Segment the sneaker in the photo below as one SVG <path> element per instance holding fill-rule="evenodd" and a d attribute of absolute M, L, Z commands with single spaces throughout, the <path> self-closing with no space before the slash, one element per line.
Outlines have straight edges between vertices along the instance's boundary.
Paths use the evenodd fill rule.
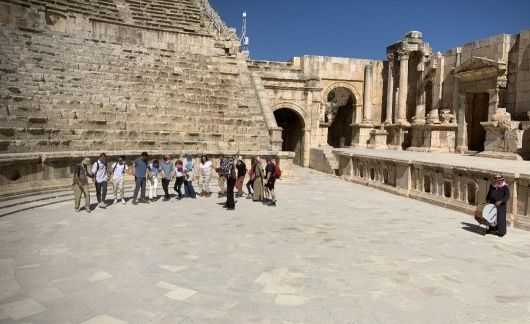
<path fill-rule="evenodd" d="M 126 204 L 126 203 L 125 199 L 122 198 L 121 200 L 122 204 Z"/>
<path fill-rule="evenodd" d="M 171 199 L 167 198 L 163 198 L 162 201 L 165 201 L 163 202 L 168 201 Z"/>
<path fill-rule="evenodd" d="M 268 206 L 271 207 L 276 207 L 276 201 L 273 201 L 269 203 Z"/>
<path fill-rule="evenodd" d="M 86 213 L 90 213 L 91 211 L 90 207 L 86 206 L 88 207 L 85 207 L 85 209 Z"/>
<path fill-rule="evenodd" d="M 79 208 L 75 208 L 75 212 L 79 212 L 81 210 Z"/>
<path fill-rule="evenodd" d="M 119 200 L 115 199 L 114 198 L 113 204 L 117 204 L 117 201 Z"/>
<path fill-rule="evenodd" d="M 138 203 L 137 199 L 133 198 L 132 203 L 134 205 L 138 205 Z"/>

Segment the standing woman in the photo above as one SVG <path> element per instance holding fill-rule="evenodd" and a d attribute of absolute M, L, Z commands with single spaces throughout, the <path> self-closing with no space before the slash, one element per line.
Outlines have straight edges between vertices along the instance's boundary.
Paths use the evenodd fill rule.
<path fill-rule="evenodd" d="M 174 171 L 175 169 L 170 156 L 169 154 L 165 154 L 163 157 L 163 162 L 160 167 L 162 179 L 162 185 L 164 192 L 164 197 L 163 201 L 169 201 L 170 197 L 168 188 L 169 184 L 172 179 L 174 175 Z"/>
<path fill-rule="evenodd" d="M 253 159 L 251 163 L 251 167 L 248 173 L 249 177 L 249 179 L 247 183 L 246 182 L 247 191 L 248 189 L 247 199 L 252 199 L 253 192 L 252 191 L 254 184 L 254 174 L 255 160 Z"/>
<path fill-rule="evenodd" d="M 253 171 L 254 171 L 254 177 L 253 190 L 254 188 L 253 197 L 253 201 L 257 202 L 258 201 L 262 201 L 264 196 L 264 190 L 263 183 L 264 173 L 261 164 L 260 158 L 259 156 L 255 158 L 255 163 Z"/>
<path fill-rule="evenodd" d="M 506 226 L 506 216 L 507 210 L 506 206 L 507 202 L 510 198 L 510 193 L 509 188 L 503 176 L 498 172 L 494 177 L 491 185 L 490 185 L 486 199 L 487 202 L 493 204 L 497 207 L 497 225 L 494 227 L 490 227 L 486 232 L 486 234 L 496 231 L 499 237 L 503 237 L 507 233 Z"/>
<path fill-rule="evenodd" d="M 236 163 L 237 175 L 237 180 L 235 186 L 237 188 L 238 192 L 236 196 L 238 198 L 242 197 L 244 193 L 243 188 L 244 179 L 246 175 L 247 171 L 246 165 L 240 156 L 239 155 Z"/>
<path fill-rule="evenodd" d="M 187 157 L 187 159 L 184 165 L 185 167 L 185 174 L 186 176 L 184 184 L 185 186 L 185 192 L 188 197 L 192 198 L 196 198 L 196 193 L 193 187 L 193 182 L 195 170 L 195 165 L 192 154 L 188 152 Z"/>
<path fill-rule="evenodd" d="M 227 201 L 225 205 L 228 211 L 229 210 L 235 210 L 234 189 L 236 182 L 236 171 L 235 164 L 233 158 L 234 157 L 229 157 L 228 160 L 227 167 L 228 171 L 226 177 L 227 175 Z"/>
<path fill-rule="evenodd" d="M 209 160 L 207 156 L 203 155 L 202 154 L 200 162 L 199 177 L 199 188 L 201 191 L 199 195 L 205 197 L 210 197 L 211 195 L 209 184 L 211 180 L 212 174 L 212 162 L 210 161 Z"/>
<path fill-rule="evenodd" d="M 150 174 L 150 178 L 149 176 L 148 181 L 149 198 L 152 202 L 153 201 L 158 199 L 157 189 L 158 191 L 158 177 L 161 170 L 159 160 L 155 159 L 149 166 Z"/>
<path fill-rule="evenodd" d="M 181 188 L 185 178 L 183 162 L 181 160 L 177 160 L 175 163 L 175 173 L 176 179 L 175 183 L 174 188 L 178 195 L 177 199 L 182 199 L 183 194 L 182 196 Z"/>

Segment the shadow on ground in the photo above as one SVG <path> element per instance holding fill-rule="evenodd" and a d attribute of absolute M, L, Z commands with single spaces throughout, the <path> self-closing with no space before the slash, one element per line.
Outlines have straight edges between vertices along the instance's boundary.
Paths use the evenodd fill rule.
<path fill-rule="evenodd" d="M 483 236 L 485 235 L 485 230 L 483 229 L 478 225 L 465 222 L 461 222 L 462 226 L 463 225 L 462 229 L 475 234 Z"/>

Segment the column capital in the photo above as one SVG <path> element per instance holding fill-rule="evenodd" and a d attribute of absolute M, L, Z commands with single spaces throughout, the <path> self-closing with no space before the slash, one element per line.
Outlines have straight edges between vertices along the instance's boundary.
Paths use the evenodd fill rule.
<path fill-rule="evenodd" d="M 400 62 L 402 60 L 408 60 L 410 56 L 410 51 L 402 50 L 398 52 Z"/>

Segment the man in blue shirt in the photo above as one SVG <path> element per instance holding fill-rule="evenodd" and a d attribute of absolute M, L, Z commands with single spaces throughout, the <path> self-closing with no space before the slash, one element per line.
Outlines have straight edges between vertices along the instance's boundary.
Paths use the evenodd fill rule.
<path fill-rule="evenodd" d="M 133 200 L 132 204 L 137 206 L 138 202 L 145 203 L 150 203 L 146 198 L 145 194 L 146 188 L 146 181 L 148 166 L 148 152 L 142 152 L 140 157 L 133 161 L 133 169 L 135 176 L 135 182 L 136 184 L 134 192 Z M 137 200 L 139 190 L 141 191 L 141 195 L 139 200 Z"/>

